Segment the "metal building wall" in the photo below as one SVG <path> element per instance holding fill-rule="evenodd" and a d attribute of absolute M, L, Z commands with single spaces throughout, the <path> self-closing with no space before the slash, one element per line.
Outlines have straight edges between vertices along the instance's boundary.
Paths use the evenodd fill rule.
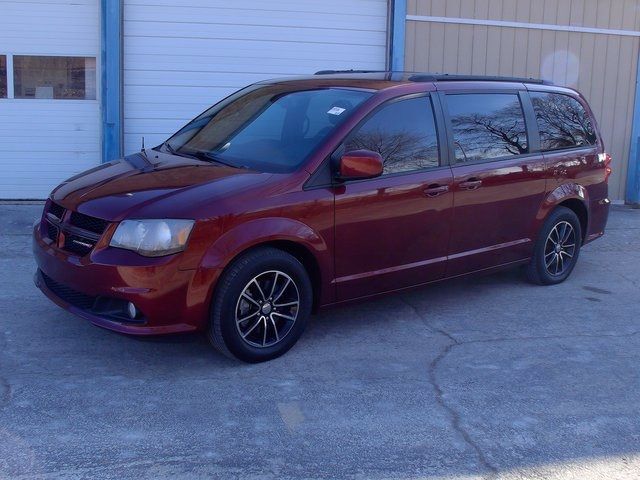
<path fill-rule="evenodd" d="M 405 70 L 437 72 L 539 77 L 576 88 L 585 95 L 595 113 L 607 148 L 614 158 L 614 171 L 610 183 L 611 199 L 624 200 L 633 116 L 638 52 L 640 40 L 636 33 L 640 30 L 640 0 L 408 0 L 405 45 Z M 448 17 L 448 21 L 455 19 L 478 19 L 627 31 L 631 34 L 592 33 L 546 30 L 541 28 L 525 28 L 447 23 L 432 17 Z"/>

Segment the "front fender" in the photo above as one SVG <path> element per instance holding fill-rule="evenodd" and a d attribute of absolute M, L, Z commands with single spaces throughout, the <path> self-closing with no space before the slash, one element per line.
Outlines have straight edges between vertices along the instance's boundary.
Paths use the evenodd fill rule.
<path fill-rule="evenodd" d="M 210 304 L 213 288 L 210 287 L 216 284 L 223 270 L 233 259 L 246 250 L 258 245 L 275 241 L 288 241 L 304 247 L 314 256 L 320 273 L 320 304 L 330 303 L 334 300 L 333 290 L 330 283 L 333 272 L 333 262 L 331 254 L 323 237 L 311 227 L 299 221 L 287 218 L 275 217 L 267 217 L 248 221 L 232 227 L 221 235 L 206 251 L 194 277 L 198 285 L 194 288 L 199 290 L 206 304 Z"/>
<path fill-rule="evenodd" d="M 254 246 L 273 241 L 290 241 L 301 245 L 308 249 L 316 258 L 320 266 L 320 259 L 329 254 L 327 246 L 323 238 L 309 226 L 299 221 L 287 218 L 273 217 L 252 220 L 238 225 L 223 233 L 211 246 L 204 255 L 201 264 L 201 268 L 223 268 L 240 253 Z"/>

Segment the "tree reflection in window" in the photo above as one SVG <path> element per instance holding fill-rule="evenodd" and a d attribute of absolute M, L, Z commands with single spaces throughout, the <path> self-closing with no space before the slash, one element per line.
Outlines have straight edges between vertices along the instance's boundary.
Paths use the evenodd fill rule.
<path fill-rule="evenodd" d="M 6 55 L 0 55 L 0 98 L 7 98 L 7 68 Z"/>
<path fill-rule="evenodd" d="M 435 124 L 431 102 L 428 97 L 419 97 L 405 100 L 395 101 L 383 106 L 365 121 L 345 142 L 345 151 L 364 149 L 376 152 L 382 156 L 384 164 L 383 174 L 390 174 L 439 166 L 438 147 Z"/>
<path fill-rule="evenodd" d="M 554 93 L 530 92 L 530 96 L 533 104 L 539 129 L 541 145 L 542 150 L 552 150 L 580 146 L 591 145 L 596 142 L 595 132 L 591 121 L 583 106 L 575 99 L 567 95 Z"/>
<path fill-rule="evenodd" d="M 456 160 L 460 162 L 466 162 L 490 159 L 526 153 L 528 149 L 525 123 L 523 111 L 517 94 L 458 94 L 447 96 L 447 103 L 453 129 Z"/>

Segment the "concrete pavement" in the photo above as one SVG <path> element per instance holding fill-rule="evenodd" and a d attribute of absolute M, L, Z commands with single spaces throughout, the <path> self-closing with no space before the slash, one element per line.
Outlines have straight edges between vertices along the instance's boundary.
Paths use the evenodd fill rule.
<path fill-rule="evenodd" d="M 606 236 L 584 248 L 572 278 L 557 287 L 537 287 L 526 283 L 519 271 L 444 283 L 318 314 L 297 346 L 282 358 L 258 366 L 235 363 L 217 355 L 200 335 L 137 339 L 99 329 L 53 305 L 33 286 L 29 228 L 41 205 L 0 205 L 0 433 L 0 479 L 9 478 L 294 478 L 619 479 L 640 479 L 640 211 L 614 206 Z"/>

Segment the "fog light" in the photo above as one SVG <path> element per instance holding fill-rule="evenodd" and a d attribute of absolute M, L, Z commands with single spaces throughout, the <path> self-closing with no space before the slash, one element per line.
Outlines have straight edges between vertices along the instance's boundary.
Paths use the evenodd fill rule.
<path fill-rule="evenodd" d="M 136 318 L 138 314 L 137 309 L 133 303 L 132 302 L 128 302 L 127 307 L 127 313 L 128 315 L 131 319 L 135 319 Z"/>

